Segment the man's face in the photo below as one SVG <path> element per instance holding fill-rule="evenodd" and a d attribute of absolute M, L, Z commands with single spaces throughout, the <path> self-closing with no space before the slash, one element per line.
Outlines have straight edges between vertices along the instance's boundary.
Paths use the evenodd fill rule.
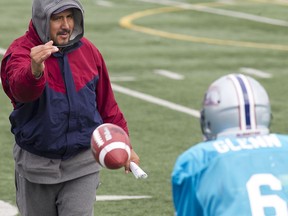
<path fill-rule="evenodd" d="M 58 14 L 52 14 L 50 20 L 50 39 L 53 40 L 55 46 L 56 45 L 66 45 L 69 41 L 74 28 L 74 22 L 73 11 L 72 9 L 68 9 Z"/>

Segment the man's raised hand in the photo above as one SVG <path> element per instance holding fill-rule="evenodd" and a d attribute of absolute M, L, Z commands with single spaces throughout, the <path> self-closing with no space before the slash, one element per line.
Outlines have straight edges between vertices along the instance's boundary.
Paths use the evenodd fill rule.
<path fill-rule="evenodd" d="M 32 74 L 37 78 L 41 76 L 44 70 L 44 61 L 52 55 L 50 54 L 52 54 L 59 51 L 59 49 L 55 46 L 53 46 L 53 42 L 52 40 L 43 45 L 39 45 L 32 48 L 30 54 L 31 60 L 31 64 Z"/>

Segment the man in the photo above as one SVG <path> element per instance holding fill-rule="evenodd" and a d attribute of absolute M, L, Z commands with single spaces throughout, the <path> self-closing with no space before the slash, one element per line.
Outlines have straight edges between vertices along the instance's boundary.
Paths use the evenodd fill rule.
<path fill-rule="evenodd" d="M 100 166 L 95 161 L 90 149 L 90 141 L 91 135 L 95 128 L 103 123 L 111 123 L 119 125 L 128 133 L 127 123 L 114 97 L 105 63 L 98 49 L 83 36 L 84 30 L 83 8 L 78 0 L 34 0 L 32 10 L 32 20 L 25 35 L 15 40 L 8 49 L 2 61 L 1 68 L 1 77 L 3 88 L 13 104 L 14 108 L 9 118 L 11 123 L 11 130 L 15 137 L 16 144 L 13 151 L 15 162 L 16 190 L 17 203 L 21 215 L 38 216 L 46 216 L 93 215 L 93 207 L 99 180 L 99 174 Z M 125 172 L 129 173 L 129 162 L 133 161 L 139 165 L 139 157 L 132 148 L 131 157 L 125 167 Z"/>
<path fill-rule="evenodd" d="M 288 136 L 269 133 L 270 117 L 270 105 L 268 96 L 264 88 L 253 78 L 239 74 L 231 74 L 222 77 L 211 84 L 205 95 L 201 115 L 201 126 L 205 141 L 192 147 L 180 155 L 177 160 L 172 175 L 172 187 L 175 215 L 180 216 L 189 215 L 202 216 L 200 215 L 236 216 L 288 215 L 287 207 L 288 197 Z"/>

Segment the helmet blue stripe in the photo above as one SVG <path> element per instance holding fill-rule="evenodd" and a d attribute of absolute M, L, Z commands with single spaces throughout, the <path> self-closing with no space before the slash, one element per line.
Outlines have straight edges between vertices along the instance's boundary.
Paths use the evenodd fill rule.
<path fill-rule="evenodd" d="M 244 82 L 240 76 L 236 76 L 237 80 L 238 80 L 242 90 L 244 103 L 245 112 L 246 128 L 247 129 L 251 129 L 251 122 L 250 107 L 250 103 L 248 95 L 247 89 Z"/>

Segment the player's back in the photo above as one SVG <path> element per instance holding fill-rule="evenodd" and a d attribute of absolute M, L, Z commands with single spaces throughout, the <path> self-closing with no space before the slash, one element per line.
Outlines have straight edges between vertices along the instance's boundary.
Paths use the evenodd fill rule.
<path fill-rule="evenodd" d="M 233 216 L 237 215 L 242 216 L 254 215 L 258 216 L 265 215 L 279 215 L 283 216 L 288 215 L 287 211 L 288 195 L 288 136 L 271 134 L 271 135 L 240 138 L 223 138 L 212 141 L 201 143 L 196 146 L 191 148 L 181 155 L 176 162 L 172 176 L 173 190 L 173 199 L 178 216 L 184 215 L 229 216 Z"/>

